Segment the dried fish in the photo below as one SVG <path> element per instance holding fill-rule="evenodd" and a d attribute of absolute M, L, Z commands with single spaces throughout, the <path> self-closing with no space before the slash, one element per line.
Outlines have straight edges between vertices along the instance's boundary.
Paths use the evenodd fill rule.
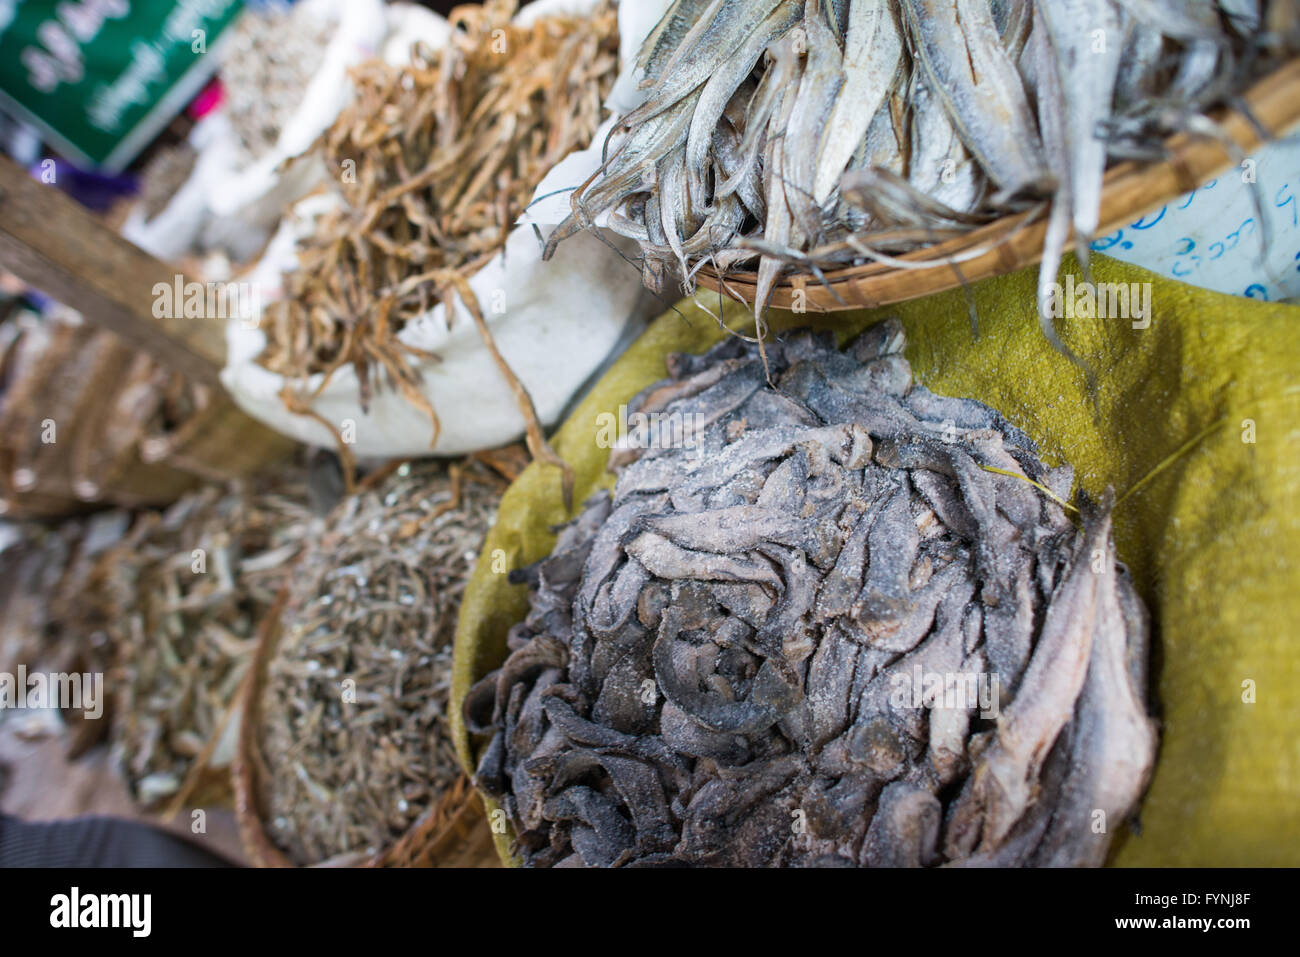
<path fill-rule="evenodd" d="M 1068 483 L 1069 472 L 1049 474 L 1026 435 L 977 402 L 935 396 L 910 381 L 899 322 L 872 328 L 842 354 L 828 335 L 797 331 L 767 345 L 767 363 L 777 385 L 751 388 L 749 376 L 761 363 L 756 345 L 729 340 L 702 357 L 672 357 L 670 380 L 652 386 L 631 402 L 637 410 L 705 417 L 700 447 L 623 450 L 614 491 L 596 494 L 546 558 L 517 577 L 530 583 L 531 611 L 508 635 L 506 663 L 470 689 L 465 720 L 481 751 L 476 780 L 507 811 L 519 856 L 530 866 L 1100 864 L 1115 825 L 1134 809 L 1151 771 L 1156 736 L 1145 706 L 1145 625 L 1139 603 L 1113 552 L 1108 503 L 1085 508 L 1081 530 L 1030 482 Z M 1112 825 L 1096 834 L 1089 816 L 1100 807 Z"/>
<path fill-rule="evenodd" d="M 0 396 L 0 511 L 8 507 L 4 499 L 12 499 L 19 512 L 28 498 L 66 499 L 68 503 L 109 499 L 130 507 L 140 503 L 140 491 L 130 488 L 120 489 L 115 486 L 142 458 L 147 462 L 159 461 L 150 451 L 154 445 L 166 448 L 169 437 L 212 404 L 212 389 L 165 370 L 147 356 L 138 355 L 110 332 L 82 323 L 78 315 L 65 316 L 53 310 L 29 324 L 7 319 L 2 328 L 15 330 L 9 354 L 11 362 Z M 41 441 L 45 421 L 75 420 L 80 426 L 55 442 Z M 71 508 L 66 504 L 50 511 L 67 512 Z"/>
<path fill-rule="evenodd" d="M 541 179 L 562 157 L 588 144 L 602 121 L 603 100 L 612 86 L 618 66 L 617 15 L 606 1 L 585 17 L 542 16 L 528 28 L 514 22 L 515 0 L 493 0 L 485 4 L 459 6 L 451 19 L 457 27 L 448 46 L 437 51 L 417 43 L 409 65 L 399 68 L 374 60 L 353 69 L 354 98 L 313 150 L 334 175 L 339 205 L 317 221 L 314 234 L 300 244 L 298 268 L 285 276 L 287 296 L 266 308 L 267 347 L 259 362 L 288 380 L 282 399 L 295 411 L 312 414 L 300 382 L 319 372 L 326 382 L 335 370 L 351 364 L 360 383 L 363 408 L 373 390 L 388 383 L 429 416 L 437 433 L 438 415 L 420 389 L 420 362 L 437 358 L 404 345 L 397 337 L 406 324 L 443 300 L 450 323 L 456 296 L 477 316 L 478 307 L 466 280 L 502 250 L 509 233 Z M 541 430 L 525 392 L 520 404 L 532 434 Z M 503 374 L 517 393 L 524 389 L 502 361 Z"/>
<path fill-rule="evenodd" d="M 270 662 L 261 703 L 260 744 L 268 772 L 263 781 L 268 834 L 297 864 L 315 864 L 350 853 L 377 854 L 402 836 L 454 781 L 459 773 L 446 722 L 452 642 L 461 595 L 476 561 L 482 538 L 494 518 L 501 483 L 480 466 L 427 464 L 402 466 L 391 476 L 342 501 L 294 568 L 281 621 L 281 638 Z"/>
<path fill-rule="evenodd" d="M 245 11 L 236 22 L 224 51 L 220 74 L 225 100 L 225 109 L 249 163 L 271 152 L 285 127 L 302 106 L 306 90 L 324 62 L 326 48 L 338 24 L 322 11 L 321 5 L 299 4 L 287 8 L 277 5 L 265 5 Z"/>
<path fill-rule="evenodd" d="M 1098 221 L 1103 174 L 1113 159 L 1160 157 L 1168 134 L 1186 130 L 1214 136 L 1218 129 L 1205 115 L 1300 49 L 1300 23 L 1291 0 L 1196 0 L 861 0 L 743 3 L 738 0 L 677 1 L 647 40 L 637 63 L 643 102 L 621 119 L 607 145 L 605 163 L 571 196 L 572 214 L 550 238 L 548 256 L 565 237 L 609 214 L 610 228 L 641 243 L 645 281 L 657 290 L 674 275 L 690 293 L 700 268 L 752 271 L 761 340 L 764 312 L 776 283 L 795 270 L 822 279 L 822 270 L 879 262 L 898 268 L 923 268 L 890 254 L 931 248 L 1011 212 L 1037 219 L 1050 201 L 1053 211 L 1044 249 L 1041 284 L 1052 284 L 1071 233 L 1084 267 Z M 981 245 L 948 259 L 955 266 L 989 248 Z M 1045 317 L 1044 328 L 1061 352 L 1066 349 Z M 745 215 L 724 201 L 740 193 Z"/>
<path fill-rule="evenodd" d="M 230 762 L 231 753 L 217 753 L 231 720 L 235 693 L 253 656 L 257 626 L 290 576 L 293 558 L 316 529 L 302 470 L 291 468 L 227 488 L 212 486 L 184 497 L 164 512 L 143 512 L 120 544 L 100 557 L 98 590 L 106 611 L 105 629 L 114 658 L 111 686 L 118 690 L 111 735 L 113 755 L 137 801 L 152 807 L 165 800 L 174 808 L 187 799 L 202 799 L 201 776 Z"/>

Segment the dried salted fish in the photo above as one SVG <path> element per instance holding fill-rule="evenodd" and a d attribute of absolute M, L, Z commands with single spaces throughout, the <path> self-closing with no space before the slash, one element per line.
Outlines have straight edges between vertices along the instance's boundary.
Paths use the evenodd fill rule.
<path fill-rule="evenodd" d="M 199 776 L 210 766 L 220 765 L 218 749 L 232 720 L 235 694 L 254 653 L 258 625 L 287 581 L 295 557 L 315 528 L 303 471 L 293 468 L 225 488 L 212 486 L 185 496 L 164 512 L 142 512 L 124 541 L 100 558 L 97 588 L 106 611 L 105 628 L 114 656 L 112 687 L 118 689 L 111 737 L 114 756 L 135 798 L 145 807 L 167 801 L 173 806 L 198 794 Z"/>
<path fill-rule="evenodd" d="M 454 781 L 459 771 L 446 724 L 452 641 L 461 595 L 475 563 L 482 538 L 494 517 L 500 484 L 475 466 L 404 465 L 394 474 L 342 502 L 294 569 L 282 618 L 282 634 L 268 670 L 261 706 L 260 742 L 268 773 L 264 779 L 268 834 L 297 864 L 313 864 L 348 853 L 376 854 L 406 832 Z"/>
<path fill-rule="evenodd" d="M 572 215 L 549 239 L 548 256 L 565 237 L 608 216 L 611 228 L 641 243 L 645 282 L 656 290 L 673 277 L 691 294 L 699 269 L 752 271 L 761 339 L 763 314 L 776 284 L 796 271 L 823 280 L 823 270 L 879 262 L 895 268 L 933 268 L 933 262 L 896 258 L 963 236 L 1003 214 L 1025 214 L 1025 225 L 1052 207 L 1041 272 L 1042 285 L 1052 285 L 1071 232 L 1085 269 L 1098 222 L 1103 174 L 1111 160 L 1162 157 L 1167 136 L 1182 131 L 1223 139 L 1206 112 L 1236 101 L 1242 89 L 1300 49 L 1300 20 L 1293 0 L 1196 0 L 815 0 L 775 3 L 677 1 L 647 39 L 637 65 L 644 100 L 621 119 L 606 147 L 603 165 L 571 195 Z M 946 258 L 955 266 L 988 250 L 986 243 Z M 1043 326 L 1056 348 L 1066 352 L 1043 308 Z"/>
<path fill-rule="evenodd" d="M 730 339 L 702 357 L 670 357 L 671 379 L 644 390 L 631 405 L 642 414 L 703 417 L 690 446 L 622 450 L 614 490 L 593 497 L 547 558 L 515 576 L 530 585 L 531 611 L 509 634 L 506 663 L 471 688 L 464 706 L 467 725 L 480 748 L 477 781 L 507 812 L 522 861 L 531 866 L 766 865 L 790 866 L 1093 865 L 1103 862 L 1113 832 L 1136 807 L 1152 768 L 1156 734 L 1145 703 L 1146 636 L 1140 604 L 1112 548 L 1108 502 L 1081 505 L 1081 529 L 1068 518 L 1069 471 L 1045 467 L 1027 436 L 979 402 L 940 397 L 911 382 L 900 324 L 894 320 L 870 329 L 841 353 L 830 335 L 796 331 L 768 344 L 766 362 L 776 386 L 765 386 L 757 346 Z"/>
<path fill-rule="evenodd" d="M 298 268 L 285 276 L 287 296 L 266 309 L 267 348 L 258 361 L 290 382 L 282 396 L 292 410 L 313 416 L 310 399 L 295 386 L 311 374 L 323 373 L 322 389 L 334 371 L 348 364 L 356 370 L 363 409 L 373 389 L 388 384 L 432 418 L 436 442 L 439 417 L 420 388 L 420 363 L 435 359 L 396 338 L 406 324 L 441 302 L 463 299 L 503 374 L 517 394 L 535 456 L 545 444 L 529 397 L 497 351 L 466 279 L 497 255 L 542 177 L 571 151 L 587 146 L 602 121 L 603 103 L 618 69 L 617 15 L 610 3 L 602 3 L 587 17 L 542 16 L 526 28 L 514 22 L 515 0 L 492 0 L 486 4 L 459 6 L 451 18 L 456 29 L 447 46 L 436 51 L 417 43 L 409 65 L 399 68 L 374 60 L 353 69 L 354 98 L 315 148 L 336 181 L 339 206 L 319 219 L 313 234 L 300 244 Z"/>
<path fill-rule="evenodd" d="M 139 465 L 139 460 L 157 461 L 147 453 L 153 443 L 161 444 L 212 403 L 212 389 L 164 369 L 147 356 L 138 355 L 112 333 L 80 322 L 75 313 L 67 317 L 56 310 L 32 321 L 7 319 L 0 328 L 13 336 L 6 357 L 0 409 L 0 511 L 6 511 L 11 500 L 16 514 L 26 510 L 44 511 L 39 500 L 97 501 L 106 498 L 126 506 L 138 505 L 142 495 L 127 482 L 125 488 L 116 487 L 123 475 Z M 78 428 L 58 436 L 58 441 L 42 441 L 47 421 L 76 420 Z M 68 512 L 66 501 L 49 511 Z"/>

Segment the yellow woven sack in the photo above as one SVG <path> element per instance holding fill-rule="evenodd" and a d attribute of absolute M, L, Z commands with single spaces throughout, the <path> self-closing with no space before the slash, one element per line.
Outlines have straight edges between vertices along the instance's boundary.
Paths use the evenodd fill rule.
<path fill-rule="evenodd" d="M 835 330 L 843 342 L 886 315 L 901 316 L 908 335 L 906 354 L 918 380 L 937 393 L 975 398 L 999 410 L 1036 440 L 1048 464 L 1072 463 L 1077 484 L 1095 497 L 1109 484 L 1121 498 L 1114 515 L 1118 549 L 1153 614 L 1155 685 L 1162 739 L 1153 783 L 1140 811 L 1140 832 L 1120 836 L 1111 857 L 1118 865 L 1300 865 L 1300 434 L 1300 310 L 1206 292 L 1113 260 L 1095 256 L 1092 277 L 1098 283 L 1152 283 L 1150 324 L 1117 318 L 1057 320 L 1063 340 L 1098 373 L 1099 396 L 1090 400 L 1082 372 L 1054 352 L 1037 329 L 1033 269 L 974 286 L 980 334 L 972 339 L 965 293 L 956 291 L 881 310 L 824 316 L 775 314 L 773 331 L 804 326 Z M 467 770 L 474 764 L 458 706 L 470 685 L 503 661 L 506 631 L 526 613 L 526 588 L 508 585 L 504 572 L 546 556 L 555 541 L 548 528 L 566 520 L 557 469 L 534 465 L 510 488 L 463 600 L 455 650 L 453 716 L 459 755 Z M 702 352 L 726 335 L 706 312 L 687 302 L 657 320 L 605 376 L 557 434 L 553 445 L 576 472 L 576 508 L 596 488 L 611 484 L 605 469 L 608 451 L 597 446 L 597 415 L 615 410 L 645 386 L 666 376 L 664 357 L 673 351 Z M 729 303 L 723 317 L 734 330 L 746 328 L 747 310 Z M 1072 260 L 1060 280 L 1083 282 Z M 507 834 L 497 842 L 506 859 Z"/>

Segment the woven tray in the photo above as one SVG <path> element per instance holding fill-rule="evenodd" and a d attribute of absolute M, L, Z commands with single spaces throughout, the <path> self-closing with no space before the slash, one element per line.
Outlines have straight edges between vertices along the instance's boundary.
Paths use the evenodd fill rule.
<path fill-rule="evenodd" d="M 776 285 L 769 306 L 789 310 L 797 304 L 811 312 L 830 312 L 881 306 L 915 299 L 986 277 L 1011 273 L 1041 260 L 1046 218 L 1026 225 L 1030 212 L 1006 216 L 963 236 L 894 258 L 933 265 L 917 268 L 901 268 L 876 262 L 823 273 L 826 283 L 809 274 L 795 274 Z M 1167 141 L 1168 160 L 1146 164 L 1123 162 L 1110 169 L 1105 177 L 1097 236 L 1105 236 L 1204 183 L 1235 163 L 1221 143 L 1177 133 Z M 1255 119 L 1274 137 L 1286 134 L 1300 119 L 1300 60 L 1293 60 L 1254 85 L 1243 97 Z M 730 272 L 723 278 L 706 265 L 698 274 L 699 286 L 752 305 L 757 295 L 757 273 L 746 271 Z M 1247 156 L 1264 144 L 1252 123 L 1238 111 L 1230 110 L 1217 117 L 1224 132 Z M 986 252 L 960 263 L 960 275 L 945 259 L 979 245 L 989 245 Z"/>
<path fill-rule="evenodd" d="M 261 785 L 270 773 L 259 745 L 260 706 L 267 670 L 279 642 L 281 617 L 288 595 L 283 592 L 262 624 L 255 654 L 238 696 L 241 721 L 232 772 L 236 814 L 242 842 L 250 861 L 258 867 L 290 867 L 295 866 L 267 835 Z M 355 867 L 497 867 L 497 859 L 483 804 L 468 778 L 462 775 L 432 808 L 428 809 L 396 843 L 367 859 L 357 859 Z"/>

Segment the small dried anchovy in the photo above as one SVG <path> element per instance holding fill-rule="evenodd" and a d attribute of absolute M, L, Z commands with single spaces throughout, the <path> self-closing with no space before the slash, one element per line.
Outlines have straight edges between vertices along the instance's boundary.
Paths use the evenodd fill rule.
<path fill-rule="evenodd" d="M 283 128 L 301 107 L 307 87 L 322 65 L 326 49 L 336 28 L 336 22 L 303 3 L 291 8 L 268 7 L 255 11 L 246 11 L 235 25 L 221 70 L 221 78 L 226 100 L 226 112 L 250 163 L 267 154 L 276 146 Z"/>
<path fill-rule="evenodd" d="M 1028 438 L 995 411 L 975 401 L 941 397 L 912 382 L 899 323 L 892 320 L 868 330 L 841 354 L 830 335 L 794 332 L 768 350 L 777 388 L 770 388 L 756 346 L 731 339 L 703 356 L 671 356 L 669 379 L 647 388 L 631 405 L 641 413 L 684 417 L 692 442 L 614 452 L 616 488 L 593 497 L 545 559 L 520 576 L 531 584 L 531 611 L 510 633 L 506 663 L 473 687 L 465 703 L 466 722 L 482 747 L 476 781 L 503 804 L 515 831 L 517 852 L 527 865 L 1094 865 L 1102 863 L 1113 831 L 1135 807 L 1152 767 L 1156 733 L 1144 706 L 1147 633 L 1144 610 L 1115 558 L 1107 506 L 1089 510 L 1078 530 L 1061 507 L 1074 477 L 1070 468 L 1047 469 Z"/>
<path fill-rule="evenodd" d="M 264 782 L 268 835 L 298 864 L 313 864 L 348 853 L 378 854 L 406 832 L 458 777 L 458 767 L 446 724 L 453 636 L 461 595 L 475 563 L 482 538 L 494 518 L 498 492 L 475 481 L 462 482 L 440 465 L 404 466 L 388 481 L 343 501 L 294 571 L 277 650 L 270 664 L 262 704 L 261 746 L 269 772 Z"/>
<path fill-rule="evenodd" d="M 227 488 L 211 486 L 182 498 L 164 512 L 142 512 L 128 536 L 100 560 L 104 603 L 110 611 L 105 627 L 116 658 L 111 687 L 118 690 L 112 730 L 113 753 L 135 799 L 145 807 L 189 794 L 196 766 L 228 764 L 229 755 L 212 760 L 229 724 L 237 690 L 255 651 L 257 626 L 288 579 L 294 559 L 316 527 L 303 472 L 291 468 L 252 483 L 233 483 Z"/>
<path fill-rule="evenodd" d="M 189 142 L 182 142 L 176 145 L 163 148 L 149 162 L 142 174 L 140 202 L 146 224 L 150 222 L 163 211 L 189 178 L 197 162 L 198 152 Z"/>

